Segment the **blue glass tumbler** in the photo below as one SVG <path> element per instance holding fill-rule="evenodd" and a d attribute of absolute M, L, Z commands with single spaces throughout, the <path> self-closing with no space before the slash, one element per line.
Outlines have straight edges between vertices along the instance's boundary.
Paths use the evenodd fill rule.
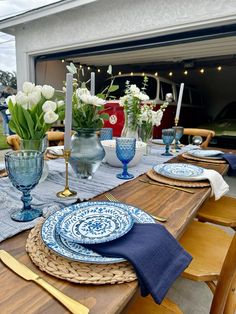
<path fill-rule="evenodd" d="M 174 147 L 177 151 L 182 149 L 181 148 L 179 145 L 180 145 L 180 142 L 179 142 L 182 136 L 183 136 L 184 128 L 180 126 L 174 126 L 173 128 L 175 132 L 175 147 Z"/>
<path fill-rule="evenodd" d="M 128 179 L 132 179 L 134 176 L 132 174 L 128 173 L 127 168 L 128 163 L 132 160 L 135 155 L 136 147 L 136 139 L 134 138 L 124 138 L 120 137 L 122 138 L 116 138 L 116 152 L 118 159 L 122 162 L 123 166 L 123 172 L 120 174 L 116 174 L 117 178 L 126 180 Z"/>
<path fill-rule="evenodd" d="M 166 146 L 165 149 L 165 153 L 161 154 L 164 156 L 173 156 L 169 151 L 170 145 L 173 141 L 175 137 L 175 130 L 170 128 L 171 129 L 163 129 L 162 132 L 162 136 L 163 142 Z"/>
<path fill-rule="evenodd" d="M 20 151 L 16 151 L 5 153 L 5 161 L 6 169 L 10 178 L 12 185 L 24 194 L 21 198 L 23 205 L 22 209 L 20 209 L 11 214 L 11 218 L 16 221 L 24 222 L 33 220 L 38 217 L 42 216 L 42 209 L 36 209 L 31 207 L 31 202 L 32 198 L 30 194 L 31 190 L 37 185 L 41 177 L 43 168 L 43 164 L 44 160 L 43 157 L 43 153 L 35 150 L 24 150 Z"/>
<path fill-rule="evenodd" d="M 105 140 L 112 140 L 113 136 L 113 129 L 111 128 L 102 128 L 100 131 L 100 141 Z"/>

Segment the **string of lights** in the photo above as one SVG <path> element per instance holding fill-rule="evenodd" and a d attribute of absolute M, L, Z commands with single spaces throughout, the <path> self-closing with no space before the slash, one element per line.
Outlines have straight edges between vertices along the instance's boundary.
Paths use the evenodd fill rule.
<path fill-rule="evenodd" d="M 186 76 L 194 72 L 199 72 L 197 73 L 203 74 L 207 72 L 207 69 L 203 68 L 197 68 L 189 70 L 185 70 L 181 73 Z M 93 71 L 98 73 L 102 72 L 102 69 L 98 68 L 95 66 L 90 66 L 85 64 L 81 64 L 79 65 L 80 69 L 85 69 L 89 71 Z M 129 74 L 132 76 L 136 73 L 132 72 L 134 71 L 122 73 L 120 70 L 117 74 L 113 73 L 114 74 L 116 75 Z M 218 67 L 214 67 L 218 72 L 222 71 L 223 67 L 220 65 L 216 66 Z M 174 76 L 174 72 L 173 71 L 169 71 L 168 74 L 168 76 L 172 77 Z M 158 72 L 154 72 L 156 73 L 152 73 L 156 76 L 158 76 Z M 63 58 L 61 61 L 62 63 L 66 62 Z M 145 76 L 145 72 L 142 72 L 142 76 Z M 148 74 L 151 74 L 150 70 L 149 72 L 148 70 Z M 106 71 L 105 68 L 104 71 Z M 212 66 L 211 69 L 213 68 Z M 178 72 L 179 74 L 179 71 Z"/>

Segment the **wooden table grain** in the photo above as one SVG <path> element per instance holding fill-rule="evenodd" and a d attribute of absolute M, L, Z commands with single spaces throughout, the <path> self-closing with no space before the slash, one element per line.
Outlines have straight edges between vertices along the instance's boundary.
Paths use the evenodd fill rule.
<path fill-rule="evenodd" d="M 191 194 L 165 187 L 146 184 L 139 181 L 140 178 L 145 178 L 145 174 L 140 177 L 117 187 L 110 192 L 121 201 L 141 208 L 150 213 L 168 217 L 168 221 L 165 224 L 166 228 L 171 232 L 174 237 L 178 239 L 195 216 L 199 207 L 210 196 L 210 188 L 191 188 L 195 193 Z M 131 300 L 138 292 L 138 285 L 137 281 L 129 283 L 112 285 L 102 285 L 98 286 L 74 284 L 58 279 L 40 271 L 32 262 L 25 251 L 25 244 L 29 231 L 19 234 L 1 243 L 0 247 L 6 250 L 23 263 L 39 274 L 43 278 L 69 296 L 80 302 L 89 308 L 91 314 L 115 314 L 123 312 Z M 28 282 L 19 277 L 0 262 L 0 313 L 8 314 L 12 313 L 21 314 L 55 314 L 69 313 L 65 308 L 44 290 L 32 282 Z M 199 163 L 191 162 L 207 168 L 214 169 L 224 175 L 229 167 L 225 164 L 221 164 Z M 93 199 L 95 200 L 105 200 L 104 194 Z M 170 162 L 182 161 L 180 156 Z"/>

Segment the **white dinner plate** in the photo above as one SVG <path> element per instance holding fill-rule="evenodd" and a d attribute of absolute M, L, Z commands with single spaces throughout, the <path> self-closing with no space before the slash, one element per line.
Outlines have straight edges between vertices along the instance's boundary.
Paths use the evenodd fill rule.
<path fill-rule="evenodd" d="M 170 163 L 166 164 L 161 164 L 154 167 L 154 171 L 163 176 L 174 179 L 188 181 L 196 181 L 203 180 L 207 179 L 203 176 L 204 168 L 189 164 L 181 163 Z"/>
<path fill-rule="evenodd" d="M 188 154 L 192 156 L 201 158 L 218 159 L 222 159 L 222 156 L 223 152 L 219 150 L 204 150 L 198 149 L 200 150 L 193 150 L 187 151 Z"/>

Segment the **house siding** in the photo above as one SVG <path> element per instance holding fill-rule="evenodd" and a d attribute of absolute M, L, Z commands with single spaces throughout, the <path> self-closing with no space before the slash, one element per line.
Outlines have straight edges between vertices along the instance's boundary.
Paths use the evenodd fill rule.
<path fill-rule="evenodd" d="M 226 24 L 235 19 L 236 9 L 236 0 L 219 0 L 215 1 L 209 0 L 128 0 L 101 0 L 95 2 L 53 15 L 20 25 L 16 29 L 17 70 L 18 80 L 18 88 L 22 88 L 22 83 L 26 80 L 34 80 L 33 70 L 30 70 L 30 64 L 32 68 L 31 58 L 38 55 L 52 52 L 63 51 L 79 48 L 100 45 L 100 44 L 134 40 L 165 34 L 202 28 Z"/>

